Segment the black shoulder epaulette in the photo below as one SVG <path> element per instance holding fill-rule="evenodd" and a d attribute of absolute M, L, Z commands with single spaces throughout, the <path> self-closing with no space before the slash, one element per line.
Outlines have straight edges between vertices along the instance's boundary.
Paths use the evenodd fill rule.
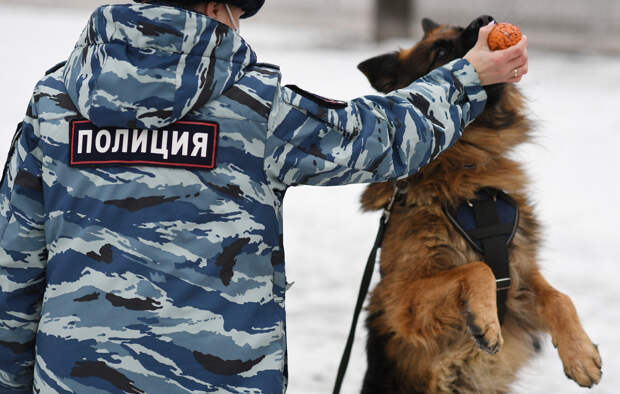
<path fill-rule="evenodd" d="M 252 66 L 267 68 L 269 68 L 274 69 L 279 71 L 280 69 L 281 68 L 277 65 L 269 63 L 259 62 L 261 63 L 256 63 Z"/>
<path fill-rule="evenodd" d="M 49 69 L 45 72 L 45 75 L 48 75 L 55 72 L 61 68 L 66 64 L 66 61 L 62 61 Z"/>
<path fill-rule="evenodd" d="M 295 85 L 286 85 L 285 87 L 319 105 L 326 108 L 335 109 L 342 109 L 347 107 L 348 103 L 345 101 L 338 100 L 326 98 L 310 92 L 303 89 Z"/>

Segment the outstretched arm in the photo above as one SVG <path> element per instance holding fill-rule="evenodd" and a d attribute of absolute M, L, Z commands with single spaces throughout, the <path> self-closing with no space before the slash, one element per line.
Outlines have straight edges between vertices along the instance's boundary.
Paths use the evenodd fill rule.
<path fill-rule="evenodd" d="M 358 98 L 346 103 L 332 103 L 314 98 L 310 95 L 285 87 L 281 89 L 276 97 L 269 121 L 265 164 L 268 174 L 287 185 L 302 184 L 325 185 L 376 182 L 410 175 L 428 163 L 456 141 L 465 127 L 483 111 L 486 101 L 486 94 L 482 87 L 477 73 L 470 63 L 463 59 L 457 59 L 417 80 L 407 87 L 382 96 L 375 95 Z"/>

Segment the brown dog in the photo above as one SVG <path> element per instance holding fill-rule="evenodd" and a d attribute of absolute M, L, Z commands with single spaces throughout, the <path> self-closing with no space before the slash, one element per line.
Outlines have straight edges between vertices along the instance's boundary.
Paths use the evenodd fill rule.
<path fill-rule="evenodd" d="M 538 269 L 537 256 L 540 245 L 540 227 L 532 206 L 527 197 L 528 179 L 520 164 L 508 158 L 508 153 L 516 146 L 529 140 L 532 125 L 524 114 L 523 97 L 514 85 L 504 84 L 486 87 L 489 98 L 484 112 L 467 128 L 459 141 L 421 171 L 407 179 L 408 189 L 404 203 L 394 205 L 381 253 L 381 281 L 373 291 L 369 306 L 368 367 L 362 393 L 507 393 L 517 372 L 540 348 L 539 335 L 545 331 L 549 333 L 562 361 L 566 375 L 582 386 L 591 387 L 601 379 L 601 361 L 598 351 L 582 328 L 571 299 L 549 285 Z M 491 187 L 508 192 L 520 210 L 520 219 L 509 253 L 511 285 L 508 291 L 505 317 L 500 327 L 496 302 L 496 278 L 489 267 L 450 222 L 442 208 L 475 198 L 475 192 L 484 187 Z M 475 44 L 479 28 L 490 21 L 491 17 L 480 17 L 466 28 L 439 25 L 427 19 L 423 20 L 424 38 L 412 48 L 370 59 L 359 65 L 377 91 L 387 92 L 406 86 L 432 69 L 462 56 Z M 391 183 L 370 185 L 361 198 L 364 210 L 379 210 L 385 207 L 394 191 Z"/>

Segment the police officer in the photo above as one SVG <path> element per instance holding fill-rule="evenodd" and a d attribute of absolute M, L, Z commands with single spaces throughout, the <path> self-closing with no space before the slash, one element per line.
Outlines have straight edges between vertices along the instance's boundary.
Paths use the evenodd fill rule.
<path fill-rule="evenodd" d="M 296 88 L 282 87 L 277 67 L 258 63 L 256 55 L 238 33 L 239 20 L 257 13 L 264 1 L 222 0 L 218 2 L 180 1 L 101 6 L 93 14 L 67 61 L 50 70 L 37 84 L 25 118 L 16 131 L 0 190 L 0 387 L 3 392 L 92 393 L 284 392 L 286 388 L 285 280 L 282 238 L 282 201 L 288 187 L 300 184 L 325 185 L 383 181 L 412 174 L 429 162 L 433 153 L 448 148 L 483 109 L 487 97 L 481 85 L 517 81 L 527 70 L 526 41 L 500 54 L 490 53 L 483 39 L 467 55 L 429 73 L 408 87 L 385 96 L 366 96 L 347 102 L 329 101 Z M 434 115 L 445 127 L 438 133 L 407 97 L 414 92 L 428 98 Z M 490 30 L 481 28 L 481 38 Z"/>

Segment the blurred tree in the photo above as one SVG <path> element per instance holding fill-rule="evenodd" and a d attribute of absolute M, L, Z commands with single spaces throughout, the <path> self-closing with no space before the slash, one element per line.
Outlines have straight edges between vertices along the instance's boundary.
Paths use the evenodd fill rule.
<path fill-rule="evenodd" d="M 375 0 L 375 41 L 381 41 L 392 38 L 407 37 L 410 35 L 410 28 L 413 17 L 414 4 L 414 0 Z"/>

